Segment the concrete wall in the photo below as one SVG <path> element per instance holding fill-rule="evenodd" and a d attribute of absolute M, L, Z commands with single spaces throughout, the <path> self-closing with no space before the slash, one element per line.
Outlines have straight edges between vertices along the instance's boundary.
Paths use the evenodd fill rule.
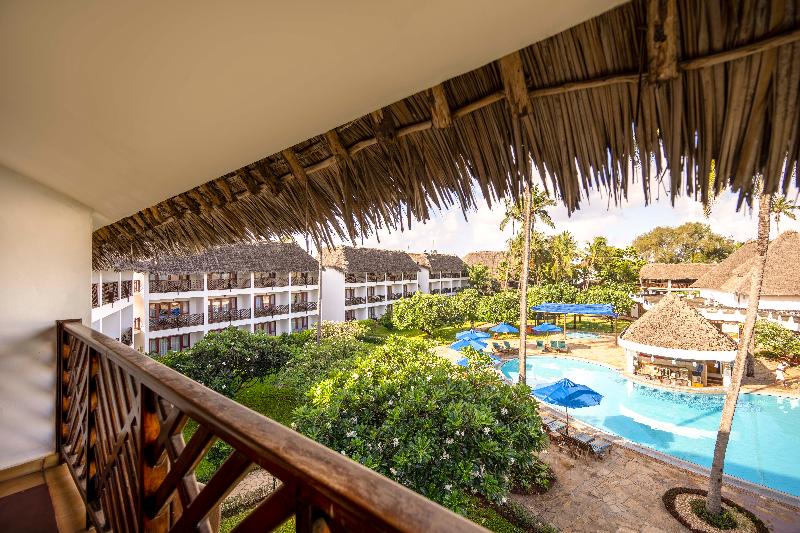
<path fill-rule="evenodd" d="M 344 321 L 345 317 L 344 302 L 345 287 L 344 274 L 341 272 L 332 268 L 327 268 L 322 271 L 321 287 L 322 297 L 321 319 L 324 321 Z"/>
<path fill-rule="evenodd" d="M 0 437 L 0 470 L 46 456 L 54 451 L 55 357 L 55 319 L 80 318 L 88 325 L 90 316 L 91 242 L 91 214 L 89 209 L 64 196 L 0 165 L 0 279 L 4 279 L 3 304 L 0 308 Z"/>

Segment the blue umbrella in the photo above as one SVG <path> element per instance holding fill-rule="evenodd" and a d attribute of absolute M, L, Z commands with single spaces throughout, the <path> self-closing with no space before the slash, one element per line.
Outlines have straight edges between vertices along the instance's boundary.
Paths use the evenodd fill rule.
<path fill-rule="evenodd" d="M 496 364 L 500 363 L 502 360 L 500 357 L 494 354 L 490 354 L 489 356 L 493 363 Z"/>
<path fill-rule="evenodd" d="M 482 351 L 487 345 L 479 340 L 473 339 L 460 339 L 450 345 L 450 348 L 456 350 L 461 350 L 467 347 L 471 347 L 478 351 Z"/>
<path fill-rule="evenodd" d="M 479 339 L 488 338 L 492 336 L 487 333 L 470 329 L 472 330 L 461 331 L 456 334 L 456 339 L 463 340 L 475 340 Z"/>
<path fill-rule="evenodd" d="M 456 364 L 463 367 L 467 367 L 469 364 L 467 357 L 462 357 L 456 361 Z"/>
<path fill-rule="evenodd" d="M 545 322 L 533 328 L 533 331 L 539 333 L 546 333 L 561 332 L 562 328 L 548 322 Z"/>
<path fill-rule="evenodd" d="M 519 330 L 513 326 L 504 322 L 503 322 L 489 329 L 492 331 L 498 333 L 519 333 Z"/>
<path fill-rule="evenodd" d="M 563 378 L 555 383 L 537 388 L 531 392 L 538 399 L 545 402 L 565 407 L 567 415 L 567 428 L 568 426 L 568 410 L 570 407 L 575 408 L 594 406 L 600 404 L 603 397 L 601 394 L 584 385 L 576 384 L 567 378 Z"/>

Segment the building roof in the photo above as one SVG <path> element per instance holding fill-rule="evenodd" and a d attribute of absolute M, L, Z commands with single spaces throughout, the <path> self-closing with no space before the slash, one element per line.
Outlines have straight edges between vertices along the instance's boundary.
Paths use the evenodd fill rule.
<path fill-rule="evenodd" d="M 643 266 L 640 271 L 640 280 L 650 279 L 665 280 L 696 280 L 715 265 L 707 263 L 648 263 Z"/>
<path fill-rule="evenodd" d="M 544 169 L 552 197 L 561 199 L 572 212 L 592 189 L 609 190 L 609 197 L 622 198 L 633 178 L 628 161 L 656 158 L 672 171 L 671 196 L 689 192 L 706 200 L 712 160 L 718 179 L 713 181 L 717 193 L 730 184 L 747 200 L 754 194 L 754 176 L 762 176 L 766 191 L 780 190 L 791 177 L 779 169 L 796 167 L 800 150 L 800 95 L 786 84 L 800 76 L 800 61 L 791 61 L 797 24 L 800 13 L 790 12 L 775 24 L 770 24 L 773 14 L 756 0 L 743 0 L 730 10 L 722 0 L 682 5 L 675 33 L 678 65 L 669 83 L 650 83 L 660 72 L 642 73 L 647 1 L 635 0 L 475 69 L 447 79 L 430 77 L 441 84 L 395 101 L 373 99 L 374 110 L 366 114 L 344 115 L 302 142 L 270 151 L 200 185 L 94 231 L 94 255 L 125 254 L 148 255 L 151 250 L 183 246 L 200 248 L 254 236 L 269 237 L 302 233 L 323 244 L 429 219 L 433 210 L 457 206 L 468 214 L 480 199 L 518 199 L 524 180 L 514 161 L 530 159 L 537 169 Z M 752 68 L 767 47 L 787 60 L 766 62 L 758 75 L 781 84 L 775 90 L 786 98 L 756 98 L 763 84 L 738 82 L 753 77 Z M 736 116 L 750 116 L 761 100 L 770 128 L 754 128 L 748 120 L 732 120 L 729 108 L 736 106 Z M 681 86 L 681 104 L 666 114 L 662 108 L 668 87 Z M 652 165 L 642 165 L 644 199 L 649 199 Z M 351 99 L 362 100 L 363 87 L 355 82 Z M 297 120 L 308 121 L 308 109 L 296 108 Z M 513 145 L 525 147 L 526 153 L 514 157 Z M 319 81 L 330 81 L 330 71 L 320 72 Z M 749 151 L 767 147 L 759 158 Z M 718 9 L 726 16 L 707 16 Z M 268 114 L 255 120 L 272 121 Z M 514 130 L 522 135 L 515 144 Z"/>
<path fill-rule="evenodd" d="M 640 318 L 631 324 L 621 335 L 619 339 L 639 344 L 656 347 L 690 351 L 726 351 L 735 350 L 737 346 L 735 341 L 720 331 L 710 322 L 678 296 L 670 294 L 663 298 Z"/>
<path fill-rule="evenodd" d="M 418 265 L 427 269 L 432 272 L 460 272 L 467 269 L 467 265 L 462 259 L 455 255 L 448 254 L 432 253 L 424 252 L 426 253 L 410 253 L 408 254 Z"/>
<path fill-rule="evenodd" d="M 463 259 L 468 266 L 482 265 L 487 267 L 493 277 L 497 277 L 501 262 L 506 259 L 506 251 L 475 251 L 465 255 Z"/>
<path fill-rule="evenodd" d="M 796 231 L 786 231 L 770 242 L 767 255 L 761 295 L 775 297 L 784 296 L 793 297 L 800 296 L 800 234 Z M 746 296 L 749 292 L 749 287 L 757 258 L 756 243 L 750 240 L 723 261 L 711 269 L 693 284 L 693 288 L 716 290 Z"/>
<path fill-rule="evenodd" d="M 395 272 L 416 272 L 420 270 L 418 265 L 407 253 L 402 251 L 371 248 L 344 246 L 323 249 L 321 254 L 323 267 L 330 267 L 348 274 L 380 273 Z"/>
<path fill-rule="evenodd" d="M 164 254 L 148 260 L 131 261 L 119 260 L 116 265 L 116 269 L 163 274 L 223 272 L 276 272 L 280 273 L 314 271 L 318 270 L 318 262 L 296 243 L 270 242 L 259 242 L 216 246 L 200 253 L 190 255 Z"/>

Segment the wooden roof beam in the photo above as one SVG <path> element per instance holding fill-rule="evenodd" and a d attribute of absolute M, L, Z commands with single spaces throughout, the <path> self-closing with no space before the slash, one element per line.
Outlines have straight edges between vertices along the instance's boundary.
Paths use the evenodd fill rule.
<path fill-rule="evenodd" d="M 300 181 L 304 183 L 308 182 L 308 177 L 304 168 L 297 157 L 295 153 L 292 149 L 286 149 L 281 151 L 282 156 L 287 163 L 293 176 Z"/>
<path fill-rule="evenodd" d="M 453 121 L 443 83 L 430 88 L 431 111 L 432 123 L 434 128 L 439 129 L 447 128 L 451 126 Z"/>
<path fill-rule="evenodd" d="M 677 34 L 677 13 L 676 0 L 649 0 L 647 12 L 647 41 L 648 63 L 648 78 L 650 82 L 662 82 L 677 78 L 679 71 L 678 65 Z"/>
<path fill-rule="evenodd" d="M 525 78 L 521 56 L 518 50 L 501 58 L 498 62 L 505 95 L 510 110 L 518 116 L 533 115 L 533 107 L 530 98 L 527 84 Z"/>

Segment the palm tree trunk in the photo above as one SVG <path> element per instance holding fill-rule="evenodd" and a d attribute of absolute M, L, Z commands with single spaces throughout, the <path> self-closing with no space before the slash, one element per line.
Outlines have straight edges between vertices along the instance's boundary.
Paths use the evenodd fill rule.
<path fill-rule="evenodd" d="M 726 394 L 714 451 L 706 509 L 709 513 L 720 514 L 722 510 L 721 503 L 722 480 L 725 456 L 739 393 L 746 365 L 746 357 L 754 331 L 762 285 L 769 241 L 770 211 L 771 198 L 769 194 L 762 194 L 760 198 L 758 221 L 757 251 L 758 255 L 751 281 L 746 318 L 742 335 L 740 336 L 738 349 L 731 378 L 731 383 Z"/>
<path fill-rule="evenodd" d="M 528 304 L 527 300 L 528 278 L 530 263 L 531 223 L 531 194 L 530 185 L 527 179 L 524 182 L 524 207 L 525 211 L 522 231 L 524 238 L 523 262 L 520 277 L 520 286 L 519 290 L 520 298 L 520 329 L 519 358 L 519 383 L 526 383 L 526 363 L 527 341 L 527 320 Z"/>

